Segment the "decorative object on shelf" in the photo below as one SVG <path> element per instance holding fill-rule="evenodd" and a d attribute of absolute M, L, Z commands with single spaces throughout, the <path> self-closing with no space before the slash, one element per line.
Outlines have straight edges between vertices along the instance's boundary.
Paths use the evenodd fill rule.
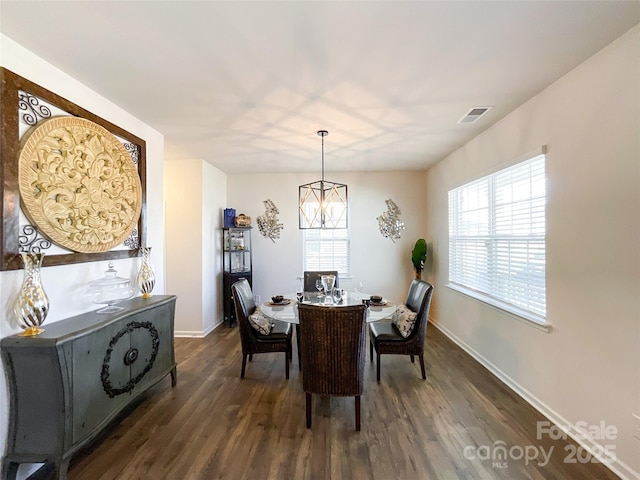
<path fill-rule="evenodd" d="M 252 227 L 231 227 L 222 229 L 222 259 L 223 279 L 222 298 L 224 322 L 228 322 L 230 327 L 236 322 L 236 315 L 231 286 L 236 282 L 242 279 L 246 279 L 252 285 L 252 246 L 251 235 Z"/>
<path fill-rule="evenodd" d="M 107 306 L 95 312 L 100 314 L 107 313 L 115 313 L 123 310 L 123 307 L 114 305 L 121 301 L 131 298 L 135 292 L 134 288 L 130 284 L 130 280 L 117 275 L 117 271 L 114 267 L 113 262 L 109 262 L 104 277 L 89 283 L 90 294 L 94 303 L 99 304 L 107 304 Z"/>
<path fill-rule="evenodd" d="M 238 227 L 249 227 L 251 224 L 251 217 L 244 214 L 239 214 L 239 215 L 235 217 L 235 226 Z"/>
<path fill-rule="evenodd" d="M 299 229 L 337 229 L 348 228 L 348 202 L 347 185 L 333 182 L 325 181 L 324 176 L 324 137 L 328 135 L 328 131 L 320 130 L 316 133 L 322 137 L 322 175 L 321 180 L 299 186 Z"/>
<path fill-rule="evenodd" d="M 427 252 L 427 245 L 424 239 L 421 238 L 417 240 L 413 250 L 412 251 L 412 261 L 416 274 L 415 279 L 421 279 L 421 275 L 426 260 Z"/>
<path fill-rule="evenodd" d="M 150 262 L 151 247 L 143 247 L 139 249 L 142 254 L 142 260 L 141 267 L 137 275 L 136 281 L 143 298 L 150 298 L 155 284 L 155 275 Z"/>
<path fill-rule="evenodd" d="M 275 244 L 275 239 L 280 238 L 280 232 L 283 227 L 283 223 L 278 223 L 278 216 L 279 211 L 272 200 L 268 199 L 262 202 L 265 206 L 265 215 L 257 217 L 257 222 L 260 233 L 265 237 L 271 239 Z"/>
<path fill-rule="evenodd" d="M 236 226 L 235 225 L 236 210 L 232 208 L 226 208 L 225 210 L 224 208 L 223 219 L 223 224 L 225 228 L 232 227 Z"/>
<path fill-rule="evenodd" d="M 23 282 L 13 309 L 16 316 L 17 316 L 20 327 L 25 330 L 19 336 L 35 336 L 45 331 L 40 328 L 46 318 L 49 310 L 49 300 L 42 286 L 40 271 L 45 253 L 20 253 L 24 264 L 24 275 Z"/>
<path fill-rule="evenodd" d="M 404 223 L 400 220 L 400 216 L 401 212 L 399 208 L 392 199 L 387 199 L 385 202 L 387 206 L 387 211 L 382 213 L 379 217 L 377 217 L 379 227 L 381 234 L 386 238 L 390 238 L 395 244 L 395 240 L 401 238 L 401 233 L 405 227 Z"/>
<path fill-rule="evenodd" d="M 73 251 L 86 253 L 105 252 L 125 241 L 136 227 L 142 207 L 142 188 L 136 166 L 122 143 L 105 128 L 86 119 L 73 117 L 54 117 L 43 121 L 25 137 L 19 160 L 19 189 L 26 216 L 47 236 L 60 245 Z"/>

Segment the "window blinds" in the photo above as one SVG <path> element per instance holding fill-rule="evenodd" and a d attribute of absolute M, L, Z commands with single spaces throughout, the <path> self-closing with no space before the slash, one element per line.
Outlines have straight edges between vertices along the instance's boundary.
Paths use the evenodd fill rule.
<path fill-rule="evenodd" d="M 341 276 L 349 275 L 350 269 L 349 238 L 348 229 L 314 229 L 312 230 L 303 230 L 304 246 L 304 270 L 337 270 Z"/>
<path fill-rule="evenodd" d="M 544 322 L 546 313 L 545 254 L 545 155 L 539 155 L 530 159 L 449 191 L 449 283 L 467 288 L 485 295 L 488 302 L 504 308 L 527 312 L 537 321 Z"/>

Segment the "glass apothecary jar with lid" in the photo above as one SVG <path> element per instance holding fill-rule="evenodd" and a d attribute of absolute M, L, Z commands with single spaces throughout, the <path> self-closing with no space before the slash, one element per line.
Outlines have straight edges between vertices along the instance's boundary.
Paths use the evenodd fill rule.
<path fill-rule="evenodd" d="M 107 306 L 96 311 L 96 313 L 116 313 L 125 309 L 115 304 L 130 298 L 134 295 L 135 289 L 131 284 L 129 279 L 118 276 L 115 268 L 113 262 L 109 262 L 108 267 L 103 277 L 89 283 L 89 293 L 93 303 L 100 304 L 106 304 Z"/>

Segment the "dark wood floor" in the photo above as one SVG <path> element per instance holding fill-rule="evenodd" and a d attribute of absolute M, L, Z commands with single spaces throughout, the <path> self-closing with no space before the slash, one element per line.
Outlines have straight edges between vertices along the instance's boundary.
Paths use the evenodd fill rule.
<path fill-rule="evenodd" d="M 367 361 L 367 376 L 362 404 L 362 432 L 354 432 L 354 398 L 314 398 L 313 429 L 305 429 L 305 404 L 295 351 L 290 380 L 284 380 L 284 354 L 258 354 L 248 365 L 246 379 L 240 380 L 241 357 L 238 328 L 220 327 L 204 339 L 176 339 L 179 384 L 171 389 L 169 377 L 151 390 L 142 402 L 96 444 L 71 462 L 70 480 L 157 479 L 365 479 L 616 479 L 615 475 L 600 463 L 565 463 L 572 449 L 566 443 L 536 438 L 536 422 L 545 419 L 435 328 L 427 330 L 427 381 L 421 380 L 419 363 L 411 364 L 408 357 L 383 356 L 381 384 L 375 383 L 375 365 Z M 544 466 L 541 454 L 535 459 L 518 458 L 521 452 L 548 451 L 553 446 L 550 462 Z M 507 449 L 507 457 L 493 459 L 502 445 Z"/>

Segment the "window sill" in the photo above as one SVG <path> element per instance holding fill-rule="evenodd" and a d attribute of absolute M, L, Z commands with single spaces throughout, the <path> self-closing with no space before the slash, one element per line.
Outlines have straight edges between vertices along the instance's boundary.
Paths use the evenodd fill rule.
<path fill-rule="evenodd" d="M 445 286 L 454 291 L 479 301 L 486 305 L 510 316 L 528 325 L 543 331 L 550 333 L 552 329 L 552 325 L 540 318 L 528 312 L 519 309 L 510 305 L 501 302 L 491 297 L 482 294 L 476 291 L 453 284 L 448 284 Z"/>
<path fill-rule="evenodd" d="M 340 282 L 341 281 L 350 281 L 354 279 L 354 277 L 350 275 L 339 275 Z M 298 275 L 297 280 L 302 281 L 304 280 L 304 276 L 299 276 Z"/>

